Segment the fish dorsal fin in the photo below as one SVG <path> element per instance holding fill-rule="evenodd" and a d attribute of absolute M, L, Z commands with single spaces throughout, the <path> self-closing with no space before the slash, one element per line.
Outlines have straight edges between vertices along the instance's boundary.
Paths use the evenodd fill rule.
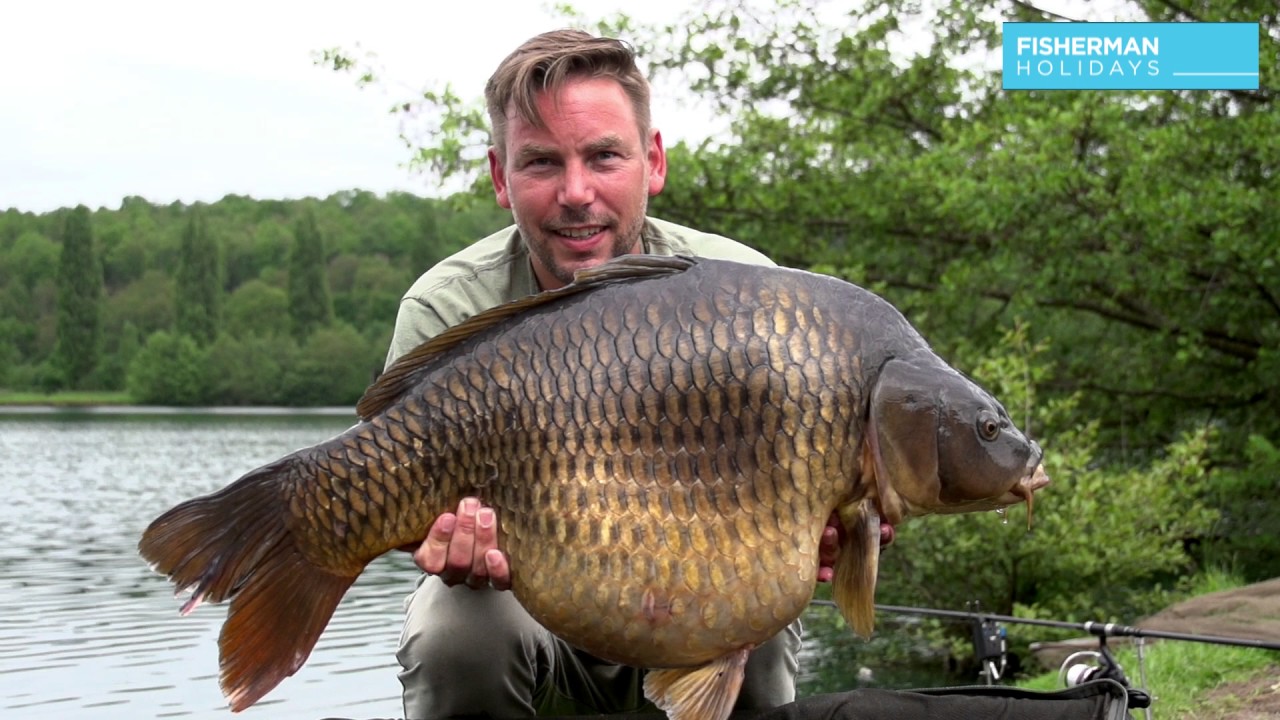
<path fill-rule="evenodd" d="M 706 665 L 695 667 L 651 670 L 645 675 L 644 686 L 645 695 L 672 720 L 725 720 L 730 715 L 741 689 L 750 649 L 744 648 L 721 657 Z"/>
<path fill-rule="evenodd" d="M 679 273 L 691 268 L 697 262 L 692 258 L 679 256 L 625 255 L 595 267 L 577 271 L 574 282 L 562 288 L 542 292 L 498 306 L 478 314 L 430 339 L 404 355 L 383 372 L 366 391 L 356 406 L 356 412 L 360 419 L 367 420 L 385 410 L 419 382 L 421 371 L 435 359 L 469 338 L 516 315 L 576 294 L 616 283 Z"/>

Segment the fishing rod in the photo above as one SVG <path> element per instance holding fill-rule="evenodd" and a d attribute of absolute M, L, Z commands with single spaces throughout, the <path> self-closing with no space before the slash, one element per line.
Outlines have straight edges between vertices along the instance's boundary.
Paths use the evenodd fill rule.
<path fill-rule="evenodd" d="M 988 620 L 1010 624 L 1021 624 L 1075 630 L 1101 637 L 1131 637 L 1176 640 L 1257 648 L 1271 650 L 1280 650 L 1280 643 L 1251 639 L 1158 631 L 1117 624 L 1088 621 L 1080 623 L 1022 618 L 976 611 L 960 611 L 876 604 L 875 610 L 887 613 L 944 617 L 972 621 Z M 814 599 L 811 604 L 835 607 L 834 601 Z"/>

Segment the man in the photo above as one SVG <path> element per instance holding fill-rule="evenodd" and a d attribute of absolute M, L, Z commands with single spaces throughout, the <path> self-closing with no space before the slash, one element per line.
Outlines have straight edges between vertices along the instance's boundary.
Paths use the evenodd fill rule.
<path fill-rule="evenodd" d="M 661 134 L 650 125 L 648 83 L 636 66 L 632 50 L 622 42 L 566 29 L 534 37 L 506 58 L 485 86 L 494 143 L 487 156 L 498 205 L 511 210 L 516 225 L 479 241 L 429 270 L 405 293 L 398 316 L 387 364 L 441 331 L 493 306 L 572 282 L 574 272 L 629 253 L 700 255 L 770 265 L 767 257 L 734 241 L 647 217 L 647 199 L 663 190 L 667 168 Z M 643 707 L 642 671 L 608 663 L 570 647 L 537 624 L 511 595 L 507 558 L 497 546 L 496 513 L 467 498 L 454 514 L 442 514 L 414 554 L 415 563 L 428 574 L 406 602 L 407 615 L 399 652 L 405 716 L 412 719 L 485 714 L 495 717 L 627 712 Z M 773 707 L 793 700 L 800 632 L 798 621 L 751 653 L 737 709 Z M 819 579 L 830 580 L 838 539 L 835 525 L 824 531 Z"/>

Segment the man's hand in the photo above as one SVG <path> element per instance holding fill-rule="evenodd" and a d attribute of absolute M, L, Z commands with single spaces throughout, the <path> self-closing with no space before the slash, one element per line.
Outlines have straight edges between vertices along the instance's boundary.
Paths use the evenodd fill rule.
<path fill-rule="evenodd" d="M 838 558 L 845 531 L 836 512 L 832 512 L 820 538 L 819 555 L 819 568 L 817 578 L 818 582 L 831 582 L 834 577 L 834 567 Z M 880 537 L 879 542 L 881 547 L 891 544 L 894 538 L 894 527 L 886 523 L 882 523 L 880 527 Z"/>
<path fill-rule="evenodd" d="M 425 540 L 413 553 L 415 564 L 426 573 L 438 576 L 448 587 L 463 583 L 472 588 L 491 587 L 498 590 L 509 590 L 511 586 L 507 556 L 497 547 L 497 527 L 495 510 L 482 506 L 477 498 L 465 498 L 461 502 L 456 513 L 443 513 L 433 522 Z"/>

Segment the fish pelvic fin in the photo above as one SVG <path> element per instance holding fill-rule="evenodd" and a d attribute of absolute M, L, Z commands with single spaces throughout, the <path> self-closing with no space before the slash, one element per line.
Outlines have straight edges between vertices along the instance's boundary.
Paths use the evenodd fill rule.
<path fill-rule="evenodd" d="M 869 639 L 874 629 L 874 598 L 880 549 L 880 517 L 872 502 L 866 500 L 841 509 L 840 515 L 846 531 L 835 567 L 832 590 L 834 603 L 846 621 L 859 636 Z"/>
<path fill-rule="evenodd" d="M 246 709 L 303 665 L 340 600 L 358 575 L 340 576 L 317 567 L 302 555 L 286 523 L 287 511 L 279 487 L 293 470 L 294 455 L 249 473 L 220 491 L 181 503 L 152 522 L 139 541 L 139 552 L 154 568 L 172 580 L 180 591 L 191 589 L 192 595 L 181 610 L 185 615 L 203 601 L 218 602 L 230 599 L 230 608 L 219 638 L 221 687 L 233 712 Z"/>
<path fill-rule="evenodd" d="M 689 668 L 659 669 L 647 671 L 644 681 L 645 695 L 672 720 L 725 720 L 730 714 L 739 695 L 745 674 L 745 667 L 751 648 L 746 647 L 723 656 L 706 665 Z"/>

